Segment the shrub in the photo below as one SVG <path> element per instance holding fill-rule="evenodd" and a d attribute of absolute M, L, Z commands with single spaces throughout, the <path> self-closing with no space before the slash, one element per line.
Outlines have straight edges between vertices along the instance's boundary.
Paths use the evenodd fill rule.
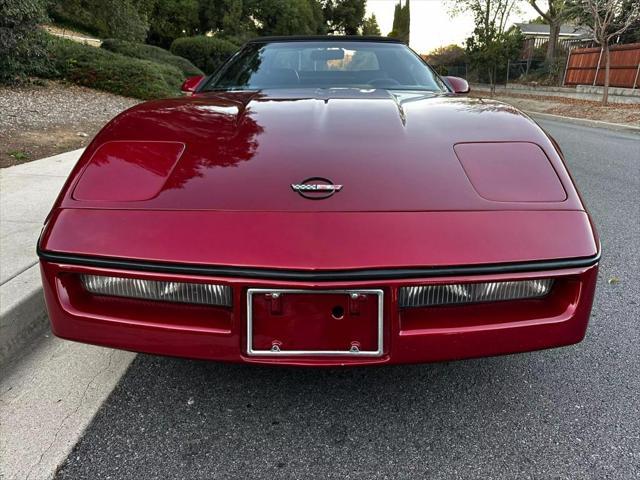
<path fill-rule="evenodd" d="M 182 72 L 175 67 L 129 57 L 67 40 L 57 39 L 52 39 L 49 54 L 54 70 L 48 77 L 53 78 L 61 78 L 77 84 L 135 98 L 148 99 L 168 97 L 177 95 L 183 78 Z"/>
<path fill-rule="evenodd" d="M 521 74 L 515 81 L 516 83 L 529 84 L 534 83 L 547 86 L 556 86 L 561 85 L 564 74 L 564 67 L 566 63 L 566 57 L 558 57 L 552 64 L 542 60 L 534 60 L 531 64 L 528 74 Z"/>
<path fill-rule="evenodd" d="M 174 66 L 166 64 L 162 64 L 150 61 L 142 60 L 142 62 L 146 63 L 151 64 L 158 69 L 163 78 L 172 91 L 179 94 L 181 91 L 181 86 L 186 77 L 183 74 L 179 69 Z"/>
<path fill-rule="evenodd" d="M 0 5 L 0 83 L 12 83 L 23 80 L 29 72 L 46 68 L 46 47 L 44 38 L 36 26 L 46 18 L 44 4 L 44 0 L 1 0 Z"/>
<path fill-rule="evenodd" d="M 213 73 L 218 68 L 232 55 L 238 50 L 238 46 L 228 40 L 212 37 L 200 36 L 175 39 L 171 46 L 171 52 L 176 55 L 186 58 L 207 74 Z"/>
<path fill-rule="evenodd" d="M 202 75 L 204 73 L 195 66 L 187 59 L 173 54 L 167 50 L 155 46 L 131 42 L 115 39 L 105 39 L 102 44 L 102 48 L 110 51 L 116 53 L 131 57 L 147 60 L 162 64 L 168 64 L 180 69 L 186 77 L 198 75 Z"/>
<path fill-rule="evenodd" d="M 148 18 L 151 2 L 143 0 L 47 0 L 49 13 L 57 23 L 88 32 L 99 37 L 113 37 L 133 41 L 143 41 L 146 37 L 149 26 Z"/>

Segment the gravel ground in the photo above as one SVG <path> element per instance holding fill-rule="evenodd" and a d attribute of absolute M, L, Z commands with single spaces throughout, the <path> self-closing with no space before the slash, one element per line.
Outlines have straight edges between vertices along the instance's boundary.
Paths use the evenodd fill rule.
<path fill-rule="evenodd" d="M 10 87 L 0 87 L 0 164 L 0 168 L 85 146 L 105 123 L 122 111 L 138 103 L 139 100 L 123 97 L 82 87 L 56 82 L 48 82 L 40 86 Z"/>
<path fill-rule="evenodd" d="M 57 474 L 58 479 L 285 479 L 474 479 L 637 480 L 640 476 L 640 341 L 638 292 L 640 288 L 640 213 L 639 208 L 640 136 L 545 120 L 540 122 L 561 144 L 572 172 L 597 225 L 604 246 L 598 288 L 587 337 L 581 344 L 559 349 L 508 356 L 427 365 L 323 370 L 253 367 L 139 355 Z"/>

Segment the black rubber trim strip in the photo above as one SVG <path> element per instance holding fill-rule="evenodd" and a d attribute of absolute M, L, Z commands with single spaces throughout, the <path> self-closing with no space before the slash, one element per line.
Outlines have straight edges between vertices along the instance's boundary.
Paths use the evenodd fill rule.
<path fill-rule="evenodd" d="M 402 43 L 404 42 L 400 39 L 389 37 L 374 36 L 346 35 L 310 35 L 306 36 L 302 35 L 296 36 L 269 36 L 253 38 L 246 42 L 248 44 L 277 42 L 364 42 L 387 43 Z"/>
<path fill-rule="evenodd" d="M 56 263 L 125 270 L 134 270 L 150 272 L 260 279 L 271 280 L 318 281 L 324 282 L 337 281 L 387 280 L 426 277 L 459 276 L 512 273 L 588 267 L 597 263 L 600 258 L 600 252 L 594 256 L 559 260 L 494 264 L 472 266 L 420 268 L 375 269 L 319 271 L 286 270 L 177 264 L 77 255 L 42 251 L 38 249 L 38 256 L 43 260 Z"/>

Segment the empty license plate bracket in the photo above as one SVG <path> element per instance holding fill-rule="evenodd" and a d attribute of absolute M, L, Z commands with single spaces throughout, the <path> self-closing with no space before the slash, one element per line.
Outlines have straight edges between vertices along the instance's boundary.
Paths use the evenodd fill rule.
<path fill-rule="evenodd" d="M 310 290 L 299 289 L 256 289 L 247 290 L 247 354 L 251 356 L 339 356 L 352 357 L 356 356 L 377 357 L 383 354 L 383 291 L 378 289 Z"/>

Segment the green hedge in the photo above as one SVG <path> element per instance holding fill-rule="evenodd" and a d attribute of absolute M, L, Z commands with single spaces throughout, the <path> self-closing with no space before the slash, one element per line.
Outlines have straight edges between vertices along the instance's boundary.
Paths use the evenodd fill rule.
<path fill-rule="evenodd" d="M 154 62 L 132 58 L 105 50 L 59 38 L 55 38 L 50 41 L 49 56 L 52 68 L 48 78 L 58 78 L 67 80 L 77 84 L 125 96 L 143 99 L 150 99 L 177 96 L 180 92 L 180 86 L 185 76 L 176 67 L 169 65 L 161 65 Z"/>
<path fill-rule="evenodd" d="M 48 5 L 49 16 L 58 24 L 69 27 L 73 30 L 78 30 L 100 38 L 111 37 L 137 42 L 143 42 L 146 38 L 149 27 L 149 15 L 155 1 L 151 0 L 45 0 Z M 34 1 L 32 0 L 19 0 L 23 1 Z"/>
<path fill-rule="evenodd" d="M 105 39 L 102 44 L 102 48 L 112 52 L 135 58 L 152 61 L 158 63 L 171 65 L 181 70 L 186 77 L 200 75 L 204 73 L 195 66 L 187 59 L 173 54 L 167 50 L 155 46 L 115 39 Z"/>
<path fill-rule="evenodd" d="M 239 47 L 230 41 L 214 37 L 200 36 L 190 37 L 179 38 L 174 41 L 171 46 L 171 53 L 186 58 L 207 74 L 211 74 L 218 68 L 232 55 L 237 51 Z"/>

